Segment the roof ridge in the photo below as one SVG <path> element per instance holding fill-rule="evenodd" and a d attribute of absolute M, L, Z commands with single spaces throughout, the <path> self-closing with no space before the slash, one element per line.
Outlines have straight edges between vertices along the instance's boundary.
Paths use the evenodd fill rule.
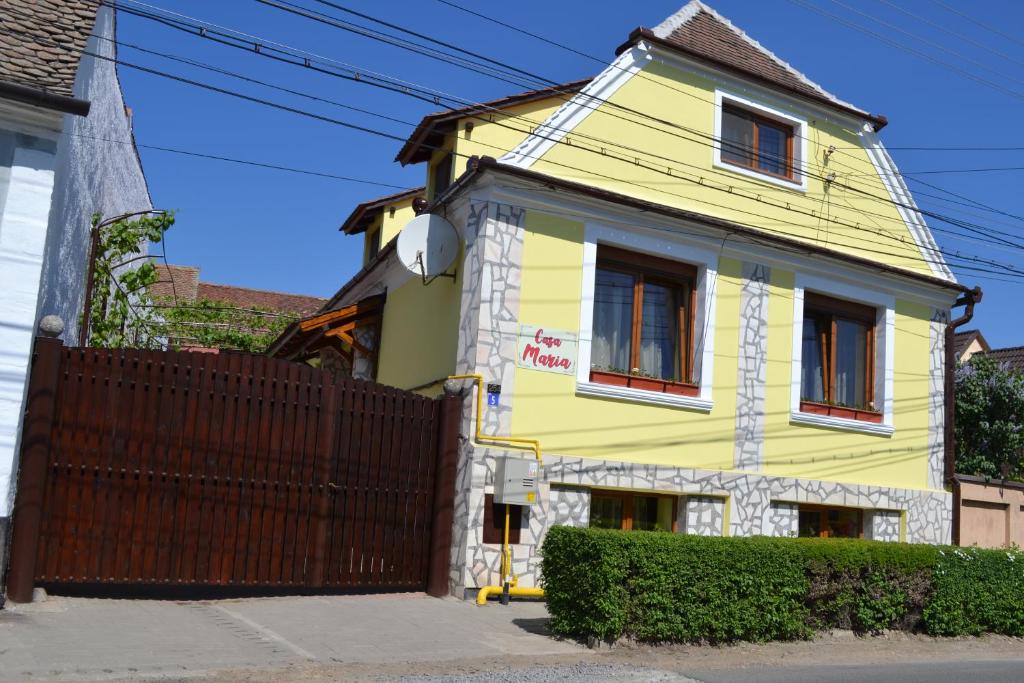
<path fill-rule="evenodd" d="M 998 352 L 1007 351 L 1013 351 L 1020 350 L 1024 349 L 1024 345 L 1017 346 L 1006 347 L 996 348 L 990 348 L 989 351 L 978 352 L 984 354 L 990 354 Z"/>
<path fill-rule="evenodd" d="M 855 110 L 861 110 L 861 108 L 841 99 L 824 88 L 770 50 L 733 23 L 727 18 L 701 0 L 691 0 L 679 10 L 665 19 L 652 29 L 656 36 L 663 39 L 668 38 L 671 33 L 690 22 L 702 11 L 707 13 L 728 28 L 740 38 L 762 53 L 803 83 L 834 103 Z"/>

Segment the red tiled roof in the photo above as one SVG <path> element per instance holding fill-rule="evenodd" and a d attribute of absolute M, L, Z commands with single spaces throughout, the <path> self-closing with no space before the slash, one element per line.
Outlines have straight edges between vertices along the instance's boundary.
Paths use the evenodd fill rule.
<path fill-rule="evenodd" d="M 234 306 L 264 309 L 306 317 L 317 311 L 326 302 L 325 298 L 209 283 L 199 282 L 197 298 L 218 302 Z"/>
<path fill-rule="evenodd" d="M 99 4 L 99 0 L 0 0 L 0 80 L 25 86 L 63 96 L 71 96 L 81 54 L 94 25 Z"/>
<path fill-rule="evenodd" d="M 527 91 L 497 99 L 456 109 L 429 114 L 422 119 L 396 156 L 395 160 L 405 165 L 429 160 L 431 154 L 443 141 L 443 135 L 435 129 L 445 123 L 455 121 L 476 114 L 489 114 L 495 109 L 501 109 L 561 95 L 567 100 L 590 82 L 592 77 L 539 89 Z"/>
<path fill-rule="evenodd" d="M 985 356 L 994 360 L 998 363 L 1007 365 L 1011 369 L 1024 372 L 1024 346 L 1018 346 L 999 349 L 993 349 L 983 354 L 978 354 Z"/>
<path fill-rule="evenodd" d="M 317 311 L 326 303 L 327 299 L 317 297 L 203 282 L 199 280 L 199 267 L 171 265 L 169 271 L 167 265 L 157 265 L 158 281 L 150 287 L 150 295 L 156 298 L 172 299 L 176 297 L 178 302 L 185 302 L 189 303 L 204 299 L 235 307 L 260 309 L 306 317 Z"/>
<path fill-rule="evenodd" d="M 873 115 L 836 97 L 779 58 L 700 0 L 693 0 L 653 29 L 638 29 L 632 33 L 627 43 L 619 48 L 620 53 L 640 40 L 645 40 L 681 52 L 687 56 L 699 59 L 766 83 L 821 102 L 872 121 L 878 130 L 887 123 L 885 117 Z"/>

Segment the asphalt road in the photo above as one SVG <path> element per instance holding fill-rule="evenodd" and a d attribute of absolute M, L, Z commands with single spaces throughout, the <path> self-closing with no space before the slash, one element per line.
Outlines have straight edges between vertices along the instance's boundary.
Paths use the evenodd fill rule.
<path fill-rule="evenodd" d="M 870 664 L 850 666 L 810 666 L 786 668 L 757 668 L 723 671 L 686 672 L 686 676 L 704 683 L 867 683 L 1019 683 L 1024 680 L 1024 660 L 986 660 L 978 661 L 933 662 L 927 663 Z"/>

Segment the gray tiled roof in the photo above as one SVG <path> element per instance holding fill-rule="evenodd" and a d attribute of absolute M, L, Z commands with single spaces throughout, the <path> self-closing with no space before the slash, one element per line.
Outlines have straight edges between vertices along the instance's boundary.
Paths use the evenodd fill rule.
<path fill-rule="evenodd" d="M 71 96 L 81 52 L 94 25 L 100 0 L 0 0 L 0 80 L 19 84 L 60 95 Z"/>

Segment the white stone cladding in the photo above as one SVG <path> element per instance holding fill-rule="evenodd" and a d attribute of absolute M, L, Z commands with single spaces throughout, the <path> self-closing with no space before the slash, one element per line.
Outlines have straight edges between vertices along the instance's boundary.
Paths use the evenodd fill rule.
<path fill-rule="evenodd" d="M 742 536 L 762 535 L 792 537 L 799 533 L 799 503 L 859 508 L 865 511 L 865 536 L 881 540 L 947 544 L 951 539 L 952 495 L 941 490 L 941 477 L 934 490 L 908 489 L 766 475 L 763 471 L 766 364 L 770 266 L 752 261 L 742 263 L 738 383 L 733 470 L 719 471 L 563 456 L 545 452 L 539 503 L 529 508 L 518 544 L 513 544 L 513 571 L 525 587 L 540 582 L 540 547 L 547 529 L 555 525 L 588 526 L 590 517 L 590 498 L 593 488 L 680 495 L 677 511 L 678 531 L 696 534 Z M 457 368 L 459 374 L 482 374 L 485 383 L 502 385 L 498 405 L 483 408 L 484 434 L 511 434 L 514 393 L 516 328 L 519 318 L 524 209 L 472 198 L 456 215 L 465 243 Z M 529 451 L 474 443 L 476 397 L 467 381 L 459 451 L 449 586 L 454 595 L 461 596 L 481 586 L 499 584 L 500 544 L 483 544 L 484 495 L 493 485 L 496 457 L 533 457 Z M 942 422 L 934 406 L 941 403 L 941 357 L 936 355 L 935 339 L 940 337 L 945 323 L 938 318 L 932 322 L 932 408 L 929 428 L 930 482 L 941 476 Z"/>

